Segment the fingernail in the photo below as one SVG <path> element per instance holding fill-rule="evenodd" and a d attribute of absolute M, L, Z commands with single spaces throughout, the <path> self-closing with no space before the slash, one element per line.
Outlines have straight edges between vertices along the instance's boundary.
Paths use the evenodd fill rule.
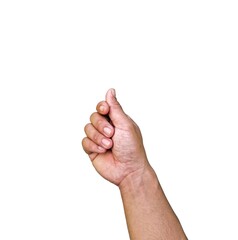
<path fill-rule="evenodd" d="M 103 145 L 108 146 L 111 144 L 110 140 L 106 139 L 102 139 L 102 141 Z"/>
<path fill-rule="evenodd" d="M 105 149 L 100 146 L 98 146 L 98 149 L 101 151 L 105 151 L 103 150 Z"/>
<path fill-rule="evenodd" d="M 111 92 L 114 97 L 116 97 L 116 93 L 115 89 L 111 89 Z"/>
<path fill-rule="evenodd" d="M 104 131 L 105 134 L 110 136 L 110 135 L 112 131 L 110 128 L 106 127 L 105 126 Z"/>
<path fill-rule="evenodd" d="M 99 108 L 102 113 L 105 109 L 105 108 L 102 104 Z"/>

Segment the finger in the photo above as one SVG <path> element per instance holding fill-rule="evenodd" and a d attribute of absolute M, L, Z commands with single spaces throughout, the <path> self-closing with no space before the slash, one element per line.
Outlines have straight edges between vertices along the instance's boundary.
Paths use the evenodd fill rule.
<path fill-rule="evenodd" d="M 102 101 L 98 103 L 96 107 L 97 112 L 101 114 L 102 115 L 107 115 L 109 112 L 110 107 L 109 106 L 107 102 L 106 101 Z"/>
<path fill-rule="evenodd" d="M 92 141 L 97 145 L 102 147 L 106 149 L 110 149 L 112 146 L 112 141 L 111 139 L 106 137 L 102 134 L 90 123 L 85 126 L 85 132 L 88 138 Z"/>
<path fill-rule="evenodd" d="M 91 155 L 93 153 L 102 153 L 106 152 L 106 149 L 102 147 L 97 145 L 96 143 L 89 139 L 90 138 L 85 137 L 82 141 L 82 145 L 85 152 L 89 155 L 89 154 Z"/>
<path fill-rule="evenodd" d="M 96 112 L 91 115 L 90 120 L 93 126 L 102 134 L 106 137 L 112 137 L 114 133 L 114 127 L 109 123 L 107 118 L 106 117 L 99 114 L 99 113 Z"/>
<path fill-rule="evenodd" d="M 127 124 L 128 120 L 128 118 L 126 114 L 124 112 L 121 106 L 116 97 L 116 94 L 115 89 L 109 89 L 106 94 L 106 101 L 110 107 L 109 116 L 114 126 L 119 127 L 123 125 Z"/>

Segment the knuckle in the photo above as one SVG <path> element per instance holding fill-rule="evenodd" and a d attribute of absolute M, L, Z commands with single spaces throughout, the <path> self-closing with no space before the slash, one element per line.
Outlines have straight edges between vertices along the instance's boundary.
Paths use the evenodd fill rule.
<path fill-rule="evenodd" d="M 98 128 L 101 129 L 103 128 L 104 122 L 103 120 L 99 120 L 97 123 Z"/>
<path fill-rule="evenodd" d="M 88 131 L 91 126 L 91 124 L 89 123 L 85 125 L 84 130 L 87 135 L 87 133 Z"/>
<path fill-rule="evenodd" d="M 100 135 L 98 133 L 94 133 L 93 137 L 93 141 L 96 143 L 100 142 Z"/>
<path fill-rule="evenodd" d="M 98 103 L 97 108 L 96 106 L 97 111 L 102 112 L 104 110 L 105 106 L 104 101 L 102 101 Z"/>
<path fill-rule="evenodd" d="M 93 121 L 95 118 L 97 114 L 97 112 L 95 112 L 91 114 L 90 118 L 90 122 L 94 122 Z"/>
<path fill-rule="evenodd" d="M 95 134 L 93 136 L 93 141 L 96 142 L 98 141 L 98 136 L 99 135 Z"/>
<path fill-rule="evenodd" d="M 85 138 L 82 139 L 82 143 L 81 143 L 84 150 L 85 151 L 86 151 L 87 143 L 88 140 L 86 136 Z"/>
<path fill-rule="evenodd" d="M 132 130 L 136 127 L 135 126 L 132 121 L 129 121 L 127 124 L 128 129 Z"/>

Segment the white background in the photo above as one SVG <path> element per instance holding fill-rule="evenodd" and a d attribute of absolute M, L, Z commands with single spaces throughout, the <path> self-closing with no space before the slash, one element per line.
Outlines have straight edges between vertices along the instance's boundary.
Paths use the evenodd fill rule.
<path fill-rule="evenodd" d="M 125 110 L 140 126 L 149 160 L 156 171 L 166 194 L 172 206 L 179 218 L 189 239 L 238 239 L 237 225 L 238 207 L 237 185 L 238 137 L 238 86 L 238 8 L 235 1 L 101 1 L 54 1 L 50 0 L 32 1 L 4 1 L 0 2 L 0 240 L 21 239 L 28 240 L 47 239 L 91 239 L 116 240 L 129 239 L 119 192 L 117 188 L 100 177 L 93 168 L 88 158 L 81 148 L 81 140 L 84 136 L 84 128 L 98 101 L 103 100 L 107 89 L 111 87 L 116 88 L 118 98 Z"/>

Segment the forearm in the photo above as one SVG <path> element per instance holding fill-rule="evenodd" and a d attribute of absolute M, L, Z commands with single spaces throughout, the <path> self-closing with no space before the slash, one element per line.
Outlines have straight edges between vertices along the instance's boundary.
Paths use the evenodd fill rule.
<path fill-rule="evenodd" d="M 156 175 L 154 171 L 151 167 L 149 167 L 141 173 L 133 173 L 126 177 L 120 185 L 120 190 L 122 198 L 127 222 L 130 238 L 132 240 L 158 240 L 162 239 L 173 240 L 171 239 L 182 240 L 187 239 L 180 224 L 180 223 L 168 202 L 164 193 L 160 185 Z"/>

